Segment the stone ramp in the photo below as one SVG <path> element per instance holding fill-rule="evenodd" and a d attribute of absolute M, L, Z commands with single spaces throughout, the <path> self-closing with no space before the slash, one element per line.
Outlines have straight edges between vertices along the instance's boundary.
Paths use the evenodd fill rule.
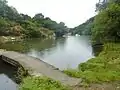
<path fill-rule="evenodd" d="M 39 59 L 29 56 L 15 52 L 11 51 L 6 51 L 1 54 L 2 55 L 2 59 L 6 62 L 7 62 L 13 65 L 17 63 L 21 65 L 26 69 L 27 69 L 30 74 L 33 75 L 39 75 L 37 76 L 41 75 L 46 76 L 50 78 L 61 82 L 62 84 L 67 85 L 73 86 L 78 84 L 82 81 L 79 79 L 70 77 L 59 70 L 53 66 Z"/>

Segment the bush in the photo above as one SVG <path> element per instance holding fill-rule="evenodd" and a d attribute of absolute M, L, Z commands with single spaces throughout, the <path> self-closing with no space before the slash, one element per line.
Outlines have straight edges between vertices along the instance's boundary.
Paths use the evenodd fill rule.
<path fill-rule="evenodd" d="M 99 13 L 95 18 L 94 22 L 94 26 L 92 30 L 92 35 L 93 41 L 101 42 L 112 41 L 119 41 L 120 37 L 120 21 L 119 23 L 120 19 L 120 4 L 115 3 L 111 3 L 106 9 L 104 9 L 101 11 Z"/>
<path fill-rule="evenodd" d="M 20 87 L 20 90 L 71 90 L 67 88 L 69 87 L 66 87 L 60 83 L 51 79 L 50 79 L 46 77 L 27 77 L 27 79 L 26 77 Z"/>

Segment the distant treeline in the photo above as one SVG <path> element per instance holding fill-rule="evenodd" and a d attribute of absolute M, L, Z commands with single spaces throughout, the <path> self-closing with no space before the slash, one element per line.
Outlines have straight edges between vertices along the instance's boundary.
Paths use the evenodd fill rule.
<path fill-rule="evenodd" d="M 91 18 L 84 23 L 76 27 L 71 29 L 70 31 L 71 31 L 73 35 L 77 34 L 82 35 L 91 35 L 91 31 L 93 24 L 94 18 L 96 17 L 93 17 Z"/>
<path fill-rule="evenodd" d="M 92 41 L 103 42 L 101 43 L 108 42 L 116 42 L 120 41 L 120 0 L 99 0 L 99 1 L 96 5 L 96 12 L 98 12 L 98 14 L 94 17 L 91 18 L 84 23 L 70 30 L 72 33 L 73 34 L 87 35 L 91 35 L 92 37 Z"/>
<path fill-rule="evenodd" d="M 59 37 L 67 33 L 68 32 L 68 28 L 63 22 L 57 23 L 57 22 L 52 20 L 48 17 L 43 17 L 45 16 L 41 13 L 36 14 L 34 17 L 31 17 L 28 15 L 23 14 L 19 13 L 18 12 L 14 7 L 8 5 L 6 0 L 0 0 L 0 36 L 20 36 L 32 38 L 32 37 L 35 38 L 44 37 L 55 36 Z"/>

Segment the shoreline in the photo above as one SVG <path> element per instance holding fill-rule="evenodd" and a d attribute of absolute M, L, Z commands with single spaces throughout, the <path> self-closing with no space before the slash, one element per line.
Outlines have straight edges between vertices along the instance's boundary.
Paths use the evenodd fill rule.
<path fill-rule="evenodd" d="M 17 41 L 23 41 L 24 40 L 21 36 L 17 37 L 13 36 L 0 36 L 0 44 L 8 42 Z"/>

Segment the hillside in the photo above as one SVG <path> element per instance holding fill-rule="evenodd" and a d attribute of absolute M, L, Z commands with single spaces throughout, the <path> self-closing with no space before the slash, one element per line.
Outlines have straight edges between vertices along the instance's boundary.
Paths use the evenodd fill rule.
<path fill-rule="evenodd" d="M 0 0 L 0 36 L 20 36 L 30 38 L 36 38 L 45 37 L 54 36 L 56 35 L 58 37 L 64 35 L 67 31 L 68 29 L 63 22 L 57 23 L 57 22 L 52 20 L 48 17 L 46 17 L 41 13 L 36 14 L 34 17 L 31 17 L 28 15 L 23 14 L 19 13 L 18 12 L 14 7 L 8 5 L 6 0 Z"/>
<path fill-rule="evenodd" d="M 84 23 L 72 29 L 71 30 L 71 31 L 73 35 L 77 34 L 84 35 L 91 35 L 91 31 L 93 24 L 94 18 L 96 17 L 93 17 L 91 18 Z"/>

